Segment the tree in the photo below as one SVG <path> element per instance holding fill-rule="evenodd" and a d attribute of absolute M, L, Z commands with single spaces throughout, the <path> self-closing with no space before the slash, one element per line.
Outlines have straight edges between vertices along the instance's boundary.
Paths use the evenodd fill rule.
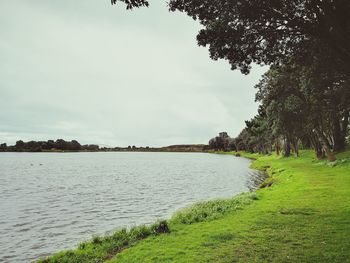
<path fill-rule="evenodd" d="M 261 112 L 251 120 L 246 122 L 246 126 L 235 140 L 235 147 L 251 151 L 266 152 L 275 146 L 277 153 L 283 140 L 284 155 L 289 156 L 292 151 L 298 155 L 299 144 L 311 145 L 320 159 L 326 154 L 329 160 L 335 160 L 334 152 L 343 150 L 349 129 L 350 101 L 350 18 L 350 1 L 344 0 L 170 0 L 169 6 L 171 11 L 180 11 L 199 21 L 203 27 L 197 36 L 198 45 L 209 46 L 210 57 L 215 60 L 220 59 L 227 59 L 233 69 L 240 69 L 242 73 L 249 74 L 252 63 L 270 66 L 270 71 L 266 74 L 258 85 L 257 101 L 262 102 Z M 148 2 L 143 0 L 120 0 L 127 4 L 127 8 L 148 6 Z M 209 147 L 225 149 L 224 139 L 219 136 L 210 140 Z M 115 4 L 118 0 L 111 0 Z"/>
<path fill-rule="evenodd" d="M 318 55 L 312 54 L 313 61 L 308 66 L 296 64 L 299 61 L 292 61 L 288 64 L 276 67 L 274 67 L 263 76 L 263 78 L 257 86 L 258 92 L 255 99 L 261 102 L 267 113 L 267 118 L 271 126 L 271 132 L 276 135 L 283 136 L 285 143 L 285 155 L 289 155 L 290 145 L 293 147 L 294 152 L 298 153 L 298 143 L 302 140 L 312 144 L 318 157 L 322 159 L 324 152 L 331 161 L 335 159 L 333 152 L 341 151 L 345 149 L 345 140 L 349 124 L 349 120 L 350 100 L 347 77 L 338 71 L 336 67 L 328 63 L 327 59 L 319 54 Z"/>
<path fill-rule="evenodd" d="M 204 27 L 197 36 L 198 44 L 202 46 L 208 46 L 211 58 L 228 60 L 233 69 L 239 68 L 243 73 L 249 73 L 251 63 L 274 65 L 281 64 L 294 55 L 314 48 L 317 44 L 322 43 L 327 46 L 327 50 L 335 54 L 334 61 L 339 61 L 350 75 L 350 20 L 348 16 L 350 12 L 350 1 L 344 0 L 325 1 L 321 0 L 232 0 L 224 0 L 220 1 L 210 0 L 170 0 L 170 10 L 185 12 L 194 19 L 199 20 Z"/>
<path fill-rule="evenodd" d="M 266 111 L 266 120 L 270 128 L 271 135 L 273 135 L 276 139 L 276 144 L 279 144 L 280 138 L 282 136 L 284 148 L 284 155 L 289 157 L 292 149 L 297 156 L 298 154 L 298 143 L 301 137 L 304 135 L 305 129 L 303 128 L 306 122 L 305 118 L 307 114 L 305 111 L 307 105 L 304 99 L 304 96 L 300 90 L 299 73 L 298 68 L 293 65 L 286 66 L 276 67 L 266 73 L 256 87 L 258 91 L 256 95 L 256 100 L 262 102 L 262 106 Z"/>
<path fill-rule="evenodd" d="M 7 151 L 7 144 L 6 143 L 2 143 L 1 145 L 0 143 L 0 151 L 2 152 Z"/>
<path fill-rule="evenodd" d="M 233 69 L 239 68 L 244 74 L 249 72 L 251 63 L 266 64 L 279 64 L 287 58 L 307 49 L 311 51 L 315 44 L 322 43 L 326 45 L 328 50 L 332 51 L 335 55 L 334 60 L 341 62 L 350 75 L 350 20 L 348 16 L 350 12 L 350 1 L 345 0 L 228 0 L 170 0 L 169 5 L 170 10 L 185 12 L 194 19 L 199 21 L 204 27 L 197 36 L 198 44 L 204 46 L 209 45 L 210 56 L 214 59 L 228 59 Z M 112 4 L 119 2 L 124 2 L 129 10 L 135 7 L 149 6 L 149 2 L 145 0 L 111 0 Z"/>
<path fill-rule="evenodd" d="M 209 145 L 209 149 L 213 150 L 226 151 L 232 150 L 236 150 L 235 143 L 234 145 L 234 140 L 226 133 L 228 132 L 220 132 L 219 135 L 211 139 L 210 140 L 208 144 Z"/>
<path fill-rule="evenodd" d="M 38 152 L 42 151 L 42 150 L 41 146 L 42 142 L 32 141 L 28 141 L 30 142 L 25 143 L 25 150 L 27 151 L 34 152 Z"/>
<path fill-rule="evenodd" d="M 67 142 L 65 140 L 61 139 L 57 139 L 55 142 L 55 148 L 61 150 L 67 150 Z"/>
<path fill-rule="evenodd" d="M 24 149 L 25 145 L 25 143 L 21 140 L 20 140 L 16 142 L 15 147 L 17 150 L 18 151 L 22 151 Z"/>
<path fill-rule="evenodd" d="M 126 4 L 127 8 L 128 9 L 132 9 L 132 8 L 145 6 L 148 7 L 149 5 L 148 1 L 144 0 L 111 0 L 112 5 L 113 4 L 116 4 L 118 1 L 123 2 Z"/>
<path fill-rule="evenodd" d="M 78 141 L 74 140 L 72 140 L 69 144 L 69 150 L 78 151 L 82 149 L 82 147 Z"/>
<path fill-rule="evenodd" d="M 247 131 L 250 137 L 249 144 L 250 151 L 255 152 L 266 154 L 272 151 L 272 147 L 273 139 L 273 135 L 270 128 L 268 123 L 265 109 L 260 106 L 258 114 L 254 118 L 249 121 L 244 122 L 246 123 Z"/>

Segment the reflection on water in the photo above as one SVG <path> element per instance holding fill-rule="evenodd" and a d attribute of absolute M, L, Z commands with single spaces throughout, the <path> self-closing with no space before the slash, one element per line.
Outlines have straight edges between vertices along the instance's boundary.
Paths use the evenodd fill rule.
<path fill-rule="evenodd" d="M 222 197 L 230 197 L 238 193 L 250 190 L 257 173 L 249 168 L 250 160 L 226 155 L 219 155 L 196 153 L 0 153 L 0 248 L 0 262 L 29 262 L 62 249 L 73 248 L 82 240 L 114 230 L 121 227 L 153 222 L 160 218 L 167 218 L 178 209 L 198 201 Z"/>

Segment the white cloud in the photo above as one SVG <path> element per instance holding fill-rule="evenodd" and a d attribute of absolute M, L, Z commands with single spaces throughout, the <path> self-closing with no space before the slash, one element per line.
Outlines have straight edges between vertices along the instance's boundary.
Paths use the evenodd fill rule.
<path fill-rule="evenodd" d="M 0 140 L 12 143 L 18 139 L 76 139 L 84 143 L 103 143 L 111 145 L 161 145 L 179 143 L 204 143 L 219 131 L 226 130 L 235 136 L 244 125 L 244 120 L 251 117 L 255 114 L 257 106 L 254 102 L 254 84 L 262 73 L 264 69 L 258 69 L 248 76 L 243 76 L 238 72 L 231 72 L 226 62 L 211 62 L 206 49 L 197 47 L 195 40 L 198 24 L 182 14 L 168 13 L 165 6 L 155 2 L 151 8 L 138 10 L 134 12 L 125 11 L 123 6 L 116 8 L 101 1 L 85 1 L 81 3 L 69 1 L 14 1 L 0 2 L 0 58 L 2 62 L 0 72 Z"/>

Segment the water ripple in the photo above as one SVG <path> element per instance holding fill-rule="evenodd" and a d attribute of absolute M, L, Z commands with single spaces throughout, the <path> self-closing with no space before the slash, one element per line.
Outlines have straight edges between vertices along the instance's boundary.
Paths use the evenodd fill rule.
<path fill-rule="evenodd" d="M 194 154 L 184 153 L 101 153 L 0 153 L 0 209 L 1 213 L 0 224 L 0 262 L 29 262 L 63 249 L 73 248 L 80 242 L 89 238 L 93 235 L 100 235 L 120 228 L 145 223 L 150 223 L 160 218 L 167 218 L 176 210 L 195 202 L 221 197 L 229 197 L 249 189 L 261 181 L 261 177 L 254 171 L 248 168 L 251 161 L 224 155 Z"/>

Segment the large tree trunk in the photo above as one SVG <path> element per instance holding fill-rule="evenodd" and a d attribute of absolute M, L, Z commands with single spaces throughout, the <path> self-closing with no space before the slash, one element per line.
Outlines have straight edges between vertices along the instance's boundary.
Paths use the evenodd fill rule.
<path fill-rule="evenodd" d="M 286 136 L 284 147 L 284 157 L 289 157 L 291 152 L 291 149 L 290 140 L 289 136 Z"/>
<path fill-rule="evenodd" d="M 320 160 L 325 158 L 325 152 L 323 150 L 322 146 L 318 140 L 316 140 L 314 147 L 317 159 L 319 159 Z"/>
<path fill-rule="evenodd" d="M 315 149 L 317 159 L 320 160 L 325 158 L 325 153 L 322 149 L 322 147 L 317 147 L 319 148 Z"/>
<path fill-rule="evenodd" d="M 301 141 L 303 149 L 309 149 L 313 146 L 312 139 L 311 141 L 310 136 L 303 136 L 301 139 Z"/>
<path fill-rule="evenodd" d="M 342 129 L 339 118 L 335 115 L 333 117 L 332 123 L 333 121 L 333 138 L 334 146 L 333 148 L 336 153 L 345 149 L 345 135 L 342 131 Z"/>
<path fill-rule="evenodd" d="M 275 144 L 275 148 L 277 156 L 278 155 L 280 154 L 280 146 L 279 139 L 276 139 Z"/>
<path fill-rule="evenodd" d="M 320 139 L 324 150 L 328 160 L 331 162 L 335 161 L 336 160 L 336 156 L 334 154 L 331 149 L 331 147 L 325 135 L 321 132 L 319 132 Z"/>
<path fill-rule="evenodd" d="M 293 139 L 292 142 L 293 151 L 296 157 L 299 157 L 298 141 L 298 140 L 299 139 Z"/>
<path fill-rule="evenodd" d="M 325 154 L 322 148 L 322 146 L 319 139 L 316 134 L 310 134 L 309 137 L 311 143 L 315 151 L 315 153 L 318 160 L 323 159 L 325 158 Z"/>
<path fill-rule="evenodd" d="M 349 126 L 349 120 L 350 118 L 349 113 L 350 115 L 349 110 L 348 108 L 347 110 L 345 110 L 343 118 L 341 130 L 342 136 L 343 139 L 344 137 L 344 149 L 346 144 L 345 142 Z"/>

